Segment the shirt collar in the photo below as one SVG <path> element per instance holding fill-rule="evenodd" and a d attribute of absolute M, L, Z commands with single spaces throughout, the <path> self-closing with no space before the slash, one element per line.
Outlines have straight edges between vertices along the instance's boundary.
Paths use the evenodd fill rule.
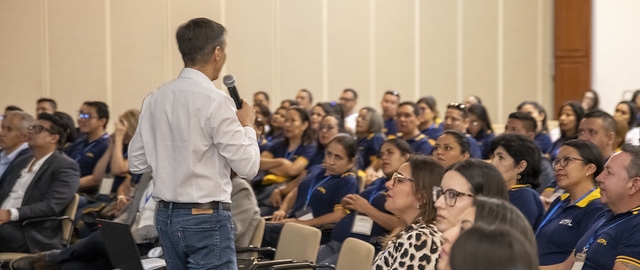
<path fill-rule="evenodd" d="M 592 190 L 588 195 L 578 201 L 576 201 L 573 205 L 580 207 L 585 207 L 592 201 L 596 199 L 599 199 L 601 195 L 600 192 L 600 188 L 595 188 L 597 189 Z M 560 199 L 563 201 L 568 198 L 569 198 L 570 194 L 569 193 L 565 193 L 561 195 Z"/>
<path fill-rule="evenodd" d="M 531 185 L 525 184 L 515 184 L 517 185 L 513 185 L 511 188 L 511 190 L 521 189 L 522 188 L 531 187 Z"/>
<path fill-rule="evenodd" d="M 28 144 L 25 141 L 24 143 L 20 145 L 17 149 L 12 152 L 13 153 L 7 154 L 4 150 L 0 155 L 0 160 L 2 160 L 6 158 L 9 158 L 9 160 L 13 160 L 21 151 L 27 148 L 28 148 Z"/>

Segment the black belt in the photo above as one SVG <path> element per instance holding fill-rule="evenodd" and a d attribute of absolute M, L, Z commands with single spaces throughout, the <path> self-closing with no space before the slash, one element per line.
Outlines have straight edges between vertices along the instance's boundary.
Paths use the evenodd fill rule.
<path fill-rule="evenodd" d="M 185 209 L 194 209 L 192 208 L 201 209 L 206 209 L 221 210 L 230 211 L 231 207 L 230 203 L 220 202 L 214 201 L 206 203 L 179 203 L 175 202 L 159 201 L 157 204 L 159 208 Z"/>

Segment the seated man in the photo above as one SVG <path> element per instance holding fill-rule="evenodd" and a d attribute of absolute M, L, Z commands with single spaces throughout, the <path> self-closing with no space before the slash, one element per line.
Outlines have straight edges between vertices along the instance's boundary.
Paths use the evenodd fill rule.
<path fill-rule="evenodd" d="M 2 176 L 8 167 L 12 165 L 16 159 L 31 152 L 26 141 L 28 137 L 27 128 L 32 125 L 35 121 L 31 115 L 20 111 L 12 111 L 3 117 L 0 132 L 0 176 Z"/>
<path fill-rule="evenodd" d="M 36 123 L 28 128 L 28 144 L 33 152 L 33 156 L 28 155 L 15 160 L 14 165 L 10 167 L 0 179 L 0 222 L 0 252 L 38 252 L 61 247 L 61 222 L 55 220 L 34 223 L 23 226 L 22 222 L 29 219 L 56 216 L 61 215 L 77 190 L 79 178 L 79 170 L 77 164 L 61 152 L 55 150 L 64 141 L 66 132 L 66 124 L 56 117 L 49 114 L 40 114 Z"/>

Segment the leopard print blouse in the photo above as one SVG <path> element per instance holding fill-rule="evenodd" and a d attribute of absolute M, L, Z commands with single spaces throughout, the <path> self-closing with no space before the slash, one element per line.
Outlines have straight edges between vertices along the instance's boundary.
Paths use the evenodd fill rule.
<path fill-rule="evenodd" d="M 441 234 L 437 229 L 434 223 L 430 224 L 423 224 L 419 222 L 414 222 L 405 228 L 389 242 L 385 249 L 378 254 L 371 269 L 374 270 L 399 269 L 405 269 L 409 270 L 418 269 L 434 269 L 441 249 Z"/>

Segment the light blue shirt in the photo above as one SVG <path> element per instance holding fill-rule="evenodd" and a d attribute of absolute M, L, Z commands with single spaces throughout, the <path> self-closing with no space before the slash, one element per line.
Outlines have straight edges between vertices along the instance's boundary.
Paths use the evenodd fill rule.
<path fill-rule="evenodd" d="M 26 142 L 21 145 L 15 150 L 12 153 L 8 154 L 4 151 L 3 150 L 0 154 L 0 176 L 2 176 L 10 164 L 22 150 L 28 148 L 28 144 Z"/>

